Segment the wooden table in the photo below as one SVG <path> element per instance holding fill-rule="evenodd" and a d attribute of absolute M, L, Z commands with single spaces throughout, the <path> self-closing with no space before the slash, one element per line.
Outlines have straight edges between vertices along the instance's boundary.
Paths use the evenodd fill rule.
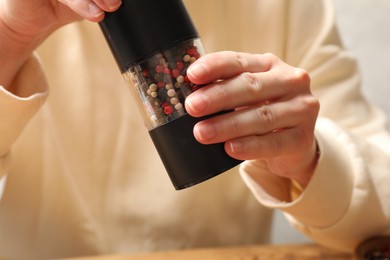
<path fill-rule="evenodd" d="M 264 260 L 295 260 L 318 259 L 331 259 L 329 260 L 353 259 L 352 255 L 338 252 L 315 245 L 311 244 L 303 244 L 301 245 L 270 245 L 254 246 L 232 247 L 219 248 L 201 249 L 197 249 L 174 251 L 150 253 L 126 255 L 99 256 L 79 258 L 72 258 L 71 260 L 143 260 Z"/>

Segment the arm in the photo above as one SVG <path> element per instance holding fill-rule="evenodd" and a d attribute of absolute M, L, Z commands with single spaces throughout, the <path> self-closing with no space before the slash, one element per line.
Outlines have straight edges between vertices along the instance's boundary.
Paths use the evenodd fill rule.
<path fill-rule="evenodd" d="M 195 136 L 201 143 L 226 142 L 225 150 L 233 157 L 246 160 L 241 168 L 243 178 L 260 202 L 269 207 L 281 209 L 287 213 L 291 222 L 303 232 L 322 244 L 343 250 L 351 250 L 363 239 L 385 229 L 388 217 L 386 213 L 386 189 L 381 181 L 387 176 L 390 144 L 383 115 L 366 102 L 359 90 L 360 79 L 355 60 L 342 47 L 334 26 L 334 14 L 330 1 L 297 0 L 285 6 L 288 19 L 285 25 L 286 40 L 283 62 L 273 55 L 254 55 L 228 52 L 205 55 L 189 68 L 188 75 L 193 82 L 200 84 L 212 83 L 192 94 L 186 101 L 187 111 L 194 116 L 201 116 L 223 110 L 235 110 L 230 113 L 204 121 L 196 125 L 194 130 Z M 295 201 L 292 197 L 291 188 L 296 181 L 306 190 Z M 317 123 L 318 102 L 318 97 L 321 107 Z M 377 218 L 370 218 L 373 211 Z"/>
<path fill-rule="evenodd" d="M 7 89 L 12 90 L 17 94 L 20 90 L 15 86 L 10 87 L 13 78 L 26 60 L 45 38 L 55 30 L 64 25 L 84 18 L 94 22 L 98 22 L 104 18 L 104 11 L 113 11 L 120 7 L 121 0 L 99 1 L 94 1 L 90 0 L 82 1 L 60 0 L 62 1 L 52 0 L 25 1 L 19 0 L 0 0 L 0 36 L 2 40 L 0 47 L 0 58 L 3 68 L 0 72 L 0 84 L 5 85 Z"/>
<path fill-rule="evenodd" d="M 9 163 L 9 152 L 10 148 L 32 116 L 36 113 L 47 95 L 47 84 L 38 60 L 32 53 L 49 34 L 61 26 L 68 23 L 85 18 L 91 21 L 100 21 L 104 16 L 104 11 L 111 11 L 119 7 L 121 0 L 113 0 L 108 3 L 99 1 L 99 5 L 91 1 L 72 1 L 60 3 L 56 0 L 25 1 L 21 0 L 0 0 L 0 116 L 1 120 L 0 127 L 0 177 L 6 173 Z"/>
<path fill-rule="evenodd" d="M 290 63 L 307 69 L 311 76 L 312 92 L 320 100 L 321 108 L 315 132 L 321 154 L 314 175 L 303 193 L 294 201 L 290 202 L 290 184 L 282 179 L 269 179 L 263 171 L 259 170 L 261 166 L 254 161 L 245 163 L 242 168 L 243 177 L 262 204 L 267 206 L 280 209 L 287 213 L 288 218 L 294 226 L 321 244 L 346 251 L 352 251 L 359 242 L 372 236 L 385 233 L 389 222 L 388 190 L 390 162 L 390 139 L 383 113 L 367 102 L 360 92 L 360 76 L 355 59 L 343 49 L 334 26 L 334 15 L 332 6 L 326 1 L 322 1 L 322 15 L 314 14 L 315 18 L 305 11 L 305 7 L 296 5 L 299 10 L 290 10 L 292 19 L 290 31 L 291 35 L 286 58 Z M 312 25 L 322 25 L 314 28 L 298 26 L 299 17 L 307 17 Z M 296 46 L 307 46 L 297 51 Z M 309 39 L 310 42 L 302 43 L 302 39 Z M 285 189 L 278 188 L 283 182 Z"/>

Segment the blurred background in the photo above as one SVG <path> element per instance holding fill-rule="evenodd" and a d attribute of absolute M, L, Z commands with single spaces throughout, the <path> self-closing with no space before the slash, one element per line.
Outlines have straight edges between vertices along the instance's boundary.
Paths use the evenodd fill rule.
<path fill-rule="evenodd" d="M 390 18 L 390 0 L 333 0 L 336 12 L 339 30 L 345 46 L 358 59 L 363 77 L 362 91 L 371 101 L 387 113 L 390 121 Z M 310 240 L 291 228 L 287 223 L 283 215 L 279 212 L 275 212 L 275 219 L 273 226 L 272 242 L 278 244 L 308 242 Z"/>

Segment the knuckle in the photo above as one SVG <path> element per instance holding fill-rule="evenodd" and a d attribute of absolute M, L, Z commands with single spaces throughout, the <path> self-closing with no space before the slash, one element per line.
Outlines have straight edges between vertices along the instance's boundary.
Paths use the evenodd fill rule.
<path fill-rule="evenodd" d="M 262 58 L 268 60 L 267 64 L 268 63 L 270 67 L 270 68 L 267 69 L 271 69 L 272 67 L 280 62 L 280 59 L 275 54 L 271 53 L 264 53 L 263 55 L 262 53 Z"/>
<path fill-rule="evenodd" d="M 305 70 L 300 68 L 296 68 L 295 71 L 295 73 L 297 81 L 302 83 L 302 85 L 306 85 L 309 86 L 310 84 L 311 79 L 309 73 Z"/>
<path fill-rule="evenodd" d="M 306 104 L 309 110 L 316 116 L 318 115 L 320 108 L 320 104 L 319 100 L 315 97 L 311 95 L 305 99 Z"/>
<path fill-rule="evenodd" d="M 235 53 L 234 57 L 236 62 L 240 68 L 244 71 L 248 68 L 249 64 L 249 62 L 246 57 L 242 54 L 238 52 L 236 53 Z"/>
<path fill-rule="evenodd" d="M 271 53 L 267 52 L 269 53 L 265 53 L 264 52 L 263 57 L 270 59 L 272 61 L 278 61 L 279 59 L 275 54 Z"/>
<path fill-rule="evenodd" d="M 256 113 L 258 118 L 260 122 L 262 122 L 270 124 L 274 121 L 274 116 L 271 110 L 268 105 L 264 105 L 256 108 Z"/>
<path fill-rule="evenodd" d="M 300 68 L 294 68 L 293 71 L 287 80 L 289 84 L 293 86 L 300 87 L 306 90 L 310 90 L 310 81 L 311 81 L 309 73 L 305 70 Z"/>
<path fill-rule="evenodd" d="M 302 102 L 301 101 L 302 106 L 301 108 L 306 115 L 310 115 L 314 118 L 315 116 L 316 118 L 318 114 L 320 109 L 320 103 L 318 99 L 310 94 L 311 95 L 306 95 L 301 98 Z"/>
<path fill-rule="evenodd" d="M 246 72 L 241 74 L 240 75 L 240 76 L 244 83 L 243 85 L 246 89 L 245 90 L 251 94 L 255 95 L 259 95 L 262 89 L 262 85 L 255 75 L 251 73 Z"/>

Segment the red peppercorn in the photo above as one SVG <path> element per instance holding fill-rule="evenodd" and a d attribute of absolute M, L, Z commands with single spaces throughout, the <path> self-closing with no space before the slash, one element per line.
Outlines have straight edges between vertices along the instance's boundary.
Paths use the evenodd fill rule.
<path fill-rule="evenodd" d="M 172 114 L 174 110 L 172 106 L 167 106 L 164 108 L 164 112 L 167 116 L 168 115 Z"/>
<path fill-rule="evenodd" d="M 164 69 L 165 68 L 161 65 L 157 65 L 155 68 L 155 71 L 158 73 L 162 73 Z"/>
<path fill-rule="evenodd" d="M 147 77 L 148 75 L 148 70 L 147 69 L 143 69 L 142 73 L 144 77 Z"/>
<path fill-rule="evenodd" d="M 197 50 L 192 56 L 193 57 L 197 59 L 199 59 L 201 55 L 200 54 Z"/>
<path fill-rule="evenodd" d="M 157 83 L 157 85 L 160 89 L 161 88 L 165 87 L 166 83 L 162 81 L 161 81 Z"/>
<path fill-rule="evenodd" d="M 190 48 L 185 52 L 189 55 L 192 56 L 196 55 L 194 54 L 198 52 L 194 47 L 190 47 L 192 48 Z"/>
<path fill-rule="evenodd" d="M 172 71 L 168 68 L 164 68 L 163 71 L 163 73 L 169 75 L 171 72 Z"/>
<path fill-rule="evenodd" d="M 172 75 L 175 79 L 176 78 L 180 76 L 180 71 L 178 69 L 174 69 L 173 71 L 172 69 Z"/>
<path fill-rule="evenodd" d="M 184 68 L 184 63 L 182 62 L 177 62 L 176 65 L 176 69 L 180 71 Z"/>

